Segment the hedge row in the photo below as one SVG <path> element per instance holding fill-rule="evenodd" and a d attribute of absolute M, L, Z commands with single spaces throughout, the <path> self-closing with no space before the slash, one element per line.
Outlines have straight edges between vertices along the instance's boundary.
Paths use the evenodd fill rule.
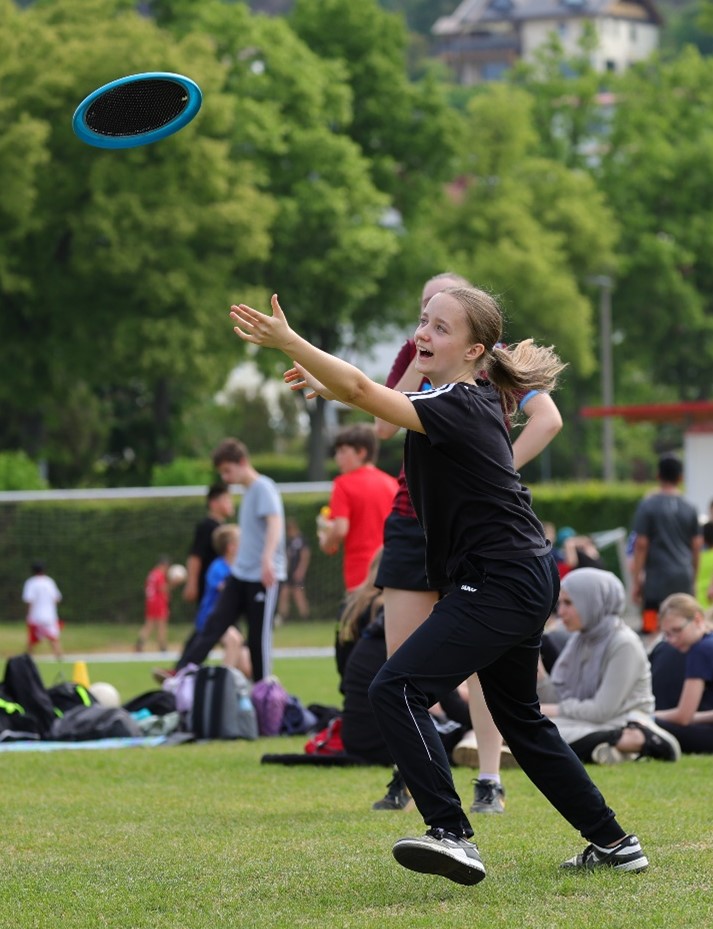
<path fill-rule="evenodd" d="M 140 623 L 143 612 L 143 586 L 146 575 L 160 554 L 166 552 L 172 560 L 184 562 L 195 523 L 204 514 L 202 498 L 155 498 L 119 500 L 0 503 L 0 621 L 19 620 L 24 614 L 20 591 L 33 560 L 42 558 L 63 592 L 62 617 L 69 622 L 99 622 Z M 592 484 L 539 485 L 532 488 L 535 508 L 541 519 L 553 522 L 556 526 L 569 525 L 583 533 L 630 526 L 634 509 L 644 490 L 640 485 L 608 485 Z M 315 537 L 315 518 L 320 506 L 328 501 L 324 494 L 290 494 L 285 497 L 286 516 L 295 518 L 312 544 L 312 560 L 306 586 L 314 618 L 335 618 L 342 593 L 341 557 L 329 558 L 319 551 Z M 177 619 L 190 621 L 194 609 L 174 594 L 171 614 Z M 616 561 L 607 558 L 609 566 L 617 570 Z"/>

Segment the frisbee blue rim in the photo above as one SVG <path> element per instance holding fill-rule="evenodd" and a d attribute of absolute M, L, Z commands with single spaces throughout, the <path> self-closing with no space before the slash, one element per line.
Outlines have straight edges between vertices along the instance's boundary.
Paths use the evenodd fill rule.
<path fill-rule="evenodd" d="M 124 149 L 149 144 L 177 132 L 193 119 L 202 105 L 202 92 L 194 81 L 180 74 L 169 72 L 146 72 L 126 76 L 112 81 L 98 88 L 86 97 L 76 109 L 72 119 L 73 130 L 80 140 L 95 147 L 106 149 Z M 96 98 L 114 88 L 137 81 L 150 79 L 166 79 L 180 84 L 186 89 L 189 98 L 185 109 L 174 119 L 160 128 L 146 132 L 129 136 L 106 136 L 95 132 L 86 125 L 85 116 L 87 110 Z"/>

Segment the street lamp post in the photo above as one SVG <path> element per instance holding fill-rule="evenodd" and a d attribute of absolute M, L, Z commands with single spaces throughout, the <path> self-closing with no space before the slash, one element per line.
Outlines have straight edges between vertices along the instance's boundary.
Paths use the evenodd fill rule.
<path fill-rule="evenodd" d="M 599 317 L 600 337 L 600 360 L 602 403 L 604 407 L 612 407 L 614 400 L 613 365 L 612 348 L 612 319 L 611 296 L 613 281 L 609 275 L 598 275 L 587 280 L 600 289 Z M 614 453 L 614 424 L 611 416 L 605 415 L 603 419 L 603 474 L 605 482 L 613 482 L 615 478 Z"/>

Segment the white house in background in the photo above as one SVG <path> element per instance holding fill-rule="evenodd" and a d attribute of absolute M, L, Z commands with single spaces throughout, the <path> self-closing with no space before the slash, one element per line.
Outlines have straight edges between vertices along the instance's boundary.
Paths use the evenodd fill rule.
<path fill-rule="evenodd" d="M 435 40 L 434 54 L 452 69 L 459 83 L 468 85 L 498 79 L 518 60 L 532 61 L 536 51 L 553 32 L 558 36 L 567 55 L 581 53 L 578 44 L 586 24 L 593 24 L 599 38 L 598 46 L 592 54 L 592 64 L 597 71 L 623 72 L 632 64 L 646 58 L 657 49 L 662 18 L 651 0 L 463 0 L 451 15 L 438 18 L 431 30 Z"/>

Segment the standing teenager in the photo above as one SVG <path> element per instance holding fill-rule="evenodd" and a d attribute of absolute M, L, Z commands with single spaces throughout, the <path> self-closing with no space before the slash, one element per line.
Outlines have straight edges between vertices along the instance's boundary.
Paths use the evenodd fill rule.
<path fill-rule="evenodd" d="M 519 392 L 553 389 L 562 365 L 552 351 L 526 341 L 510 349 L 499 348 L 503 320 L 497 304 L 486 292 L 465 288 L 449 288 L 435 295 L 423 310 L 415 336 L 418 370 L 430 380 L 432 391 L 404 394 L 375 383 L 353 366 L 316 348 L 291 330 L 275 294 L 270 316 L 243 305 L 231 308 L 236 332 L 244 341 L 280 349 L 302 368 L 307 382 L 312 375 L 340 400 L 406 429 L 405 466 L 410 495 L 426 536 L 427 573 L 431 587 L 453 589 L 435 604 L 430 615 L 383 666 L 370 687 L 370 697 L 379 726 L 429 831 L 422 837 L 399 839 L 392 851 L 398 862 L 411 870 L 441 875 L 462 884 L 477 884 L 486 873 L 455 787 L 447 757 L 427 709 L 477 671 L 488 707 L 520 766 L 551 803 L 589 842 L 584 851 L 564 863 L 565 868 L 588 869 L 604 866 L 627 871 L 641 871 L 649 864 L 636 837 L 625 833 L 583 766 L 539 708 L 536 691 L 540 636 L 558 598 L 558 573 L 542 528 L 531 508 L 529 493 L 519 484 L 501 404 Z M 486 369 L 492 384 L 477 375 Z"/>
<path fill-rule="evenodd" d="M 393 508 L 384 525 L 384 550 L 376 584 L 383 588 L 387 655 L 391 655 L 429 615 L 441 592 L 430 587 L 426 573 L 425 538 L 409 495 L 403 467 Z M 468 680 L 469 708 L 473 729 L 452 752 L 456 764 L 480 769 L 474 781 L 474 798 L 469 811 L 479 813 L 503 813 L 505 803 L 505 793 L 500 776 L 501 762 L 512 763 L 511 754 L 503 755 L 502 737 L 494 723 L 486 705 L 477 675 Z M 517 397 L 519 407 L 529 419 L 513 444 L 514 468 L 518 470 L 545 448 L 562 427 L 562 419 L 556 406 L 548 394 L 532 390 Z M 414 339 L 409 339 L 398 353 L 386 382 L 387 386 L 404 392 L 430 389 L 430 382 L 416 369 L 417 354 Z M 372 805 L 374 810 L 399 810 L 408 808 L 410 798 L 400 772 L 396 769 L 384 797 Z M 472 287 L 465 278 L 451 272 L 444 272 L 426 280 L 421 297 L 421 310 L 425 308 L 433 296 L 448 287 Z M 397 426 L 377 417 L 375 428 L 380 439 L 389 438 L 399 430 Z"/>
<path fill-rule="evenodd" d="M 286 576 L 286 567 L 283 502 L 275 483 L 253 467 L 245 444 L 234 438 L 226 438 L 216 448 L 212 457 L 213 464 L 226 485 L 239 484 L 245 488 L 239 507 L 240 544 L 229 576 L 214 607 L 207 617 L 201 630 L 187 644 L 176 666 L 177 671 L 190 663 L 201 664 L 230 627 L 244 617 L 247 627 L 247 642 L 250 653 L 254 682 L 270 675 L 272 659 L 272 630 L 280 583 Z"/>

